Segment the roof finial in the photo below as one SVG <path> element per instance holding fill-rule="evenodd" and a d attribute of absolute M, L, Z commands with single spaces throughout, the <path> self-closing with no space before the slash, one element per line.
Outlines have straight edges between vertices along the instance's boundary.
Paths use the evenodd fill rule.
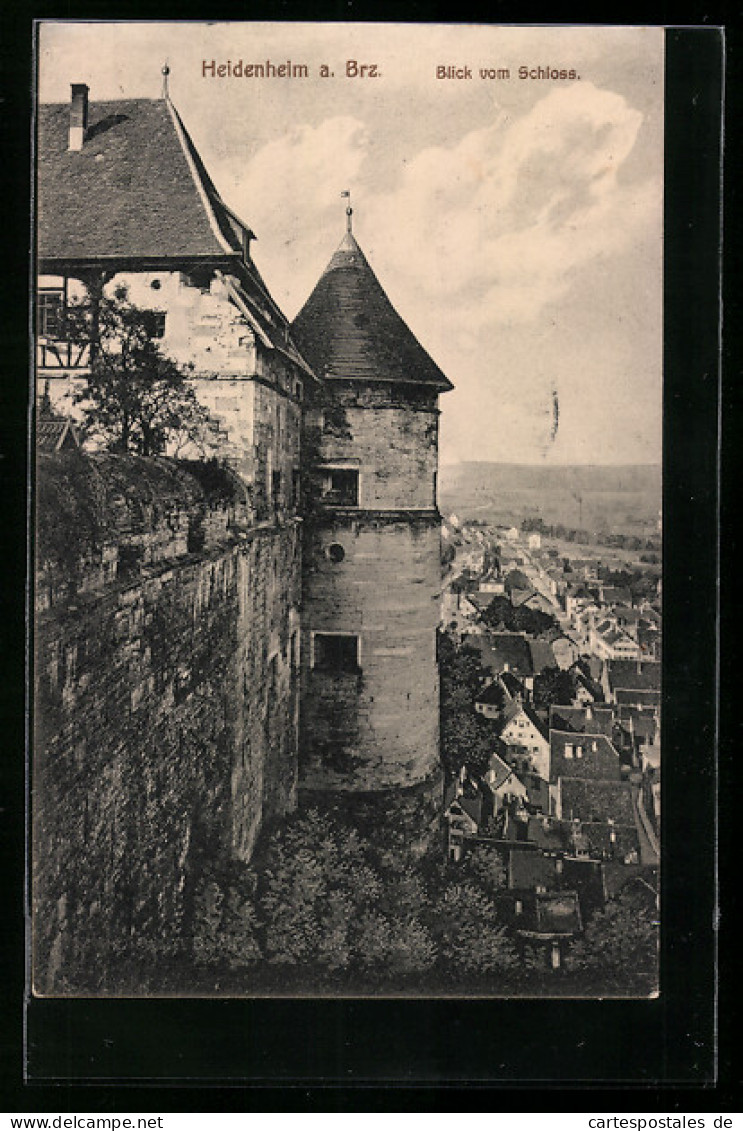
<path fill-rule="evenodd" d="M 347 218 L 346 223 L 347 233 L 352 235 L 352 220 L 353 210 L 351 206 L 350 195 L 350 190 L 345 190 L 341 192 L 341 198 L 348 198 L 348 205 L 346 209 L 346 216 Z"/>
<path fill-rule="evenodd" d="M 169 95 L 168 81 L 168 77 L 170 73 L 170 69 L 166 60 L 161 70 L 163 76 L 162 89 L 162 95 L 163 99 L 168 99 Z"/>

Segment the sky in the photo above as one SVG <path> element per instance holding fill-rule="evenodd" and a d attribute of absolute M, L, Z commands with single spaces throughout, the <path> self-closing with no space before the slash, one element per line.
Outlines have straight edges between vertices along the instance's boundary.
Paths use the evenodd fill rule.
<path fill-rule="evenodd" d="M 290 319 L 298 313 L 345 232 L 345 189 L 352 195 L 354 234 L 398 312 L 456 387 L 441 398 L 441 461 L 447 465 L 470 460 L 538 464 L 660 463 L 662 421 L 663 35 L 660 28 L 318 23 L 122 23 L 44 22 L 39 31 L 38 92 L 41 102 L 69 101 L 70 82 L 87 82 L 91 101 L 161 96 L 163 63 L 169 65 L 169 93 L 225 202 L 254 230 L 253 257 L 278 303 Z M 203 64 L 291 64 L 308 68 L 308 77 L 212 77 Z M 347 75 L 350 61 L 376 68 L 376 75 Z M 437 68 L 450 68 L 464 77 L 438 78 Z M 575 72 L 575 78 L 551 78 L 551 71 Z"/>

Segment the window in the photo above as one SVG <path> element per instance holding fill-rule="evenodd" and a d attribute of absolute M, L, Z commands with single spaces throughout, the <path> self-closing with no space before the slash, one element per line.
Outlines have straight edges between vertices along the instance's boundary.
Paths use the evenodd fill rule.
<path fill-rule="evenodd" d="M 584 754 L 584 750 L 583 746 L 579 745 L 575 747 L 575 757 L 578 759 L 582 758 Z"/>
<path fill-rule="evenodd" d="M 574 755 L 574 748 L 572 744 L 565 744 L 564 749 L 564 757 L 567 759 L 572 759 Z"/>
<path fill-rule="evenodd" d="M 334 673 L 359 673 L 359 636 L 350 634 L 318 633 L 313 634 L 313 667 L 318 670 Z"/>
<path fill-rule="evenodd" d="M 275 506 L 280 501 L 281 489 L 281 470 L 274 470 L 271 474 L 271 484 L 272 500 Z"/>
<path fill-rule="evenodd" d="M 337 468 L 325 469 L 323 477 L 322 494 L 323 501 L 326 505 L 358 507 L 359 481 L 359 473 L 357 469 Z"/>
<path fill-rule="evenodd" d="M 338 543 L 331 543 L 326 550 L 327 557 L 334 563 L 339 563 L 343 561 L 345 557 L 345 551 L 342 545 Z"/>
<path fill-rule="evenodd" d="M 158 312 L 154 311 L 152 314 L 152 338 L 161 338 L 165 336 L 166 316 L 165 312 Z"/>
<path fill-rule="evenodd" d="M 38 291 L 37 312 L 37 332 L 39 336 L 51 338 L 59 338 L 62 334 L 63 310 L 63 290 L 56 289 L 54 290 L 42 290 Z"/>

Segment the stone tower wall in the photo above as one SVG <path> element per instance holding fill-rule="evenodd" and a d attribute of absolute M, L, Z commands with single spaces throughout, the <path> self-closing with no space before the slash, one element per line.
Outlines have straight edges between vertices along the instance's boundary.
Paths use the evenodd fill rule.
<path fill-rule="evenodd" d="M 439 766 L 437 633 L 441 582 L 439 516 L 435 506 L 438 418 L 433 392 L 410 404 L 400 392 L 387 386 L 332 382 L 334 412 L 327 414 L 318 455 L 319 466 L 359 469 L 358 508 L 325 506 L 313 521 L 305 545 L 303 635 L 303 703 L 300 784 L 306 791 L 372 791 L 415 786 L 435 775 Z M 323 641 L 317 642 L 318 634 L 357 636 L 358 669 L 329 670 L 323 662 Z"/>

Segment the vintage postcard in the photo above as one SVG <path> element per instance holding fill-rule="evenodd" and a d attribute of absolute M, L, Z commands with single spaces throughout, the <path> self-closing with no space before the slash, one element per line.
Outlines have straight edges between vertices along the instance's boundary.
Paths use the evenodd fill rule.
<path fill-rule="evenodd" d="M 38 997 L 653 997 L 657 994 L 660 887 L 664 29 L 657 28 L 42 21 L 37 27 L 35 373 L 35 579 L 33 620 L 31 990 Z"/>

